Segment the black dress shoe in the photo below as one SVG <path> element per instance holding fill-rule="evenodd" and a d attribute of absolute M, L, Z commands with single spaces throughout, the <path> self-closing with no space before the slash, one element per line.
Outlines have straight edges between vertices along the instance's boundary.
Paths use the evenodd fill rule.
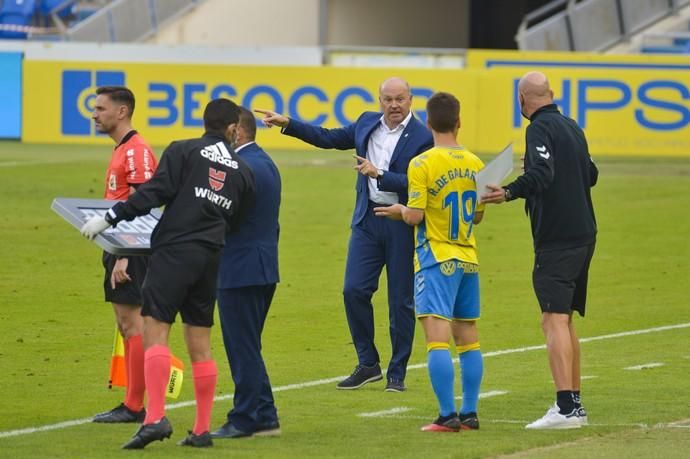
<path fill-rule="evenodd" d="M 130 409 L 123 403 L 109 411 L 97 414 L 93 418 L 92 422 L 99 423 L 142 423 L 146 415 L 145 408 L 138 412 Z"/>
<path fill-rule="evenodd" d="M 258 425 L 254 433 L 254 436 L 279 436 L 281 433 L 280 425 L 278 421 L 272 421 L 274 422 L 263 423 Z"/>
<path fill-rule="evenodd" d="M 406 391 L 405 383 L 401 380 L 390 378 L 392 379 L 388 379 L 385 389 L 386 392 L 402 392 Z"/>
<path fill-rule="evenodd" d="M 172 426 L 166 416 L 161 419 L 161 420 L 155 423 L 147 424 L 143 424 L 129 441 L 121 447 L 124 449 L 143 449 L 148 444 L 156 440 L 162 440 L 171 436 L 173 432 Z"/>
<path fill-rule="evenodd" d="M 213 446 L 213 442 L 210 433 L 207 431 L 201 434 L 197 435 L 192 432 L 193 431 L 188 431 L 188 436 L 176 444 L 179 446 L 204 447 L 209 447 Z"/>
<path fill-rule="evenodd" d="M 253 433 L 240 430 L 235 427 L 235 426 L 228 422 L 221 427 L 217 430 L 211 433 L 211 437 L 214 438 L 232 439 L 236 438 L 251 437 Z"/>

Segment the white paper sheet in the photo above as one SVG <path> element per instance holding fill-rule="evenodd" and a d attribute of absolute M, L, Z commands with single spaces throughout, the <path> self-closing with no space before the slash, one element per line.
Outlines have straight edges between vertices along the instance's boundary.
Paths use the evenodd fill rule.
<path fill-rule="evenodd" d="M 479 202 L 481 202 L 481 195 L 491 191 L 486 186 L 487 184 L 500 185 L 503 180 L 513 171 L 513 145 L 511 143 L 495 158 L 480 171 L 476 177 L 476 183 Z"/>

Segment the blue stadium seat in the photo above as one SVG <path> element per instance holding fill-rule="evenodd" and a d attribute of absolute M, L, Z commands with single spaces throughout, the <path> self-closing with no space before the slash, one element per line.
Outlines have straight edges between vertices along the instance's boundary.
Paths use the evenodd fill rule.
<path fill-rule="evenodd" d="M 4 0 L 0 9 L 0 24 L 5 24 L 23 26 L 27 26 L 31 25 L 34 14 L 36 10 L 36 0 Z M 9 39 L 27 39 L 27 32 L 4 30 L 0 30 L 0 38 Z"/>
<path fill-rule="evenodd" d="M 674 38 L 673 43 L 674 45 L 679 46 L 686 46 L 690 45 L 690 38 Z"/>
<path fill-rule="evenodd" d="M 662 54 L 685 54 L 690 53 L 690 45 L 676 45 L 654 46 L 649 45 L 641 47 L 641 53 Z"/>
<path fill-rule="evenodd" d="M 55 10 L 59 17 L 66 17 L 73 13 L 72 12 L 76 0 L 40 0 L 38 11 L 41 15 L 47 18 L 49 17 L 51 12 Z"/>

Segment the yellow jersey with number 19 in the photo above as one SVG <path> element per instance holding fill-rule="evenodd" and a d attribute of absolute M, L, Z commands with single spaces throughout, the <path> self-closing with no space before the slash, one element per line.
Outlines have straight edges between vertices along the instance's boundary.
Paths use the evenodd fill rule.
<path fill-rule="evenodd" d="M 484 210 L 484 204 L 477 205 L 478 199 L 475 180 L 477 173 L 484 167 L 484 163 L 475 155 L 463 147 L 440 147 L 436 146 L 414 158 L 408 166 L 409 194 L 408 207 L 424 210 L 424 219 L 415 229 L 415 272 L 444 261 L 454 259 L 476 264 L 478 263 L 473 221 L 475 212 Z"/>

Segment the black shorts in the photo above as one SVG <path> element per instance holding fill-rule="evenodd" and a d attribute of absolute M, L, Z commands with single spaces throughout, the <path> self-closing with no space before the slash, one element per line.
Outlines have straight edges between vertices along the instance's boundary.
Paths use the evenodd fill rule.
<path fill-rule="evenodd" d="M 111 275 L 118 257 L 109 253 L 104 251 L 102 258 L 102 263 L 105 269 L 104 284 L 105 301 L 119 304 L 141 306 L 143 301 L 142 294 L 142 286 L 147 272 L 149 261 L 149 257 L 145 256 L 138 256 L 128 257 L 127 273 L 132 281 L 116 284 L 115 290 L 111 286 Z"/>
<path fill-rule="evenodd" d="M 213 318 L 216 295 L 217 276 L 220 259 L 220 249 L 207 247 L 199 244 L 179 244 L 156 249 L 150 258 L 149 270 L 143 286 L 143 301 L 142 315 L 152 317 L 160 321 L 171 324 L 175 322 L 176 315 L 179 311 L 184 324 L 211 328 L 213 324 Z"/>
<path fill-rule="evenodd" d="M 594 244 L 587 246 L 558 250 L 536 252 L 533 273 L 533 286 L 542 312 L 548 312 L 569 314 L 576 310 L 581 316 L 585 316 L 585 310 L 589 267 L 594 251 Z"/>

